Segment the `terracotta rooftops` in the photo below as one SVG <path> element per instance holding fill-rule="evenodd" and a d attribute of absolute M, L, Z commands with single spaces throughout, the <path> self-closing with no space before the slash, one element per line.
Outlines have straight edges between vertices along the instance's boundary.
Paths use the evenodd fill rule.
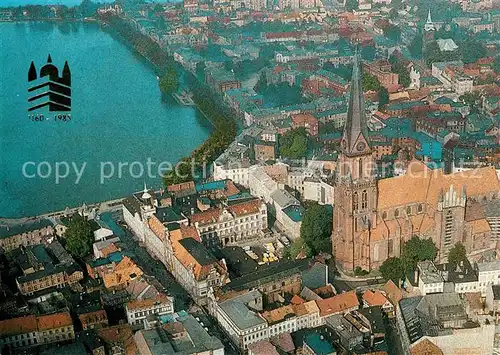
<path fill-rule="evenodd" d="M 342 313 L 347 311 L 352 308 L 356 308 L 360 305 L 355 291 L 350 291 L 345 293 L 337 295 L 327 299 L 317 300 L 316 303 L 318 307 L 320 312 L 320 316 L 332 315 Z"/>
<path fill-rule="evenodd" d="M 27 316 L 21 317 L 5 320 L 0 321 L 0 334 L 3 336 L 23 334 L 34 332 L 37 330 L 37 320 L 35 315 L 31 315 Z"/>
<path fill-rule="evenodd" d="M 247 201 L 229 206 L 225 209 L 235 216 L 243 216 L 251 214 L 255 214 L 259 212 L 262 203 L 260 199 L 252 199 L 254 200 Z M 191 215 L 191 223 L 197 223 L 201 225 L 216 223 L 224 210 L 220 208 L 211 208 L 207 210 L 199 213 Z"/>
<path fill-rule="evenodd" d="M 67 312 L 58 313 L 47 315 L 43 315 L 38 317 L 38 330 L 45 330 L 59 328 L 63 327 L 72 326 L 72 320 L 70 314 Z"/>
<path fill-rule="evenodd" d="M 160 293 L 157 297 L 149 299 L 135 300 L 128 302 L 126 306 L 128 310 L 136 310 L 150 308 L 155 305 L 158 304 L 171 304 L 171 300 L 166 296 Z"/>
<path fill-rule="evenodd" d="M 407 205 L 413 203 L 427 203 L 432 206 L 436 206 L 439 198 L 440 192 L 448 190 L 453 185 L 456 192 L 461 193 L 462 187 L 465 186 L 467 197 L 487 194 L 487 193 L 500 190 L 500 183 L 497 177 L 494 167 L 487 167 L 466 171 L 459 172 L 452 174 L 444 174 L 440 169 L 432 170 L 426 167 L 424 163 L 418 162 L 411 162 L 411 170 L 403 176 L 378 180 L 378 209 L 383 210 L 388 208 Z"/>
<path fill-rule="evenodd" d="M 367 302 L 369 306 L 382 306 L 387 302 L 387 298 L 379 291 L 378 290 L 372 291 L 370 290 L 366 290 L 363 294 L 362 296 L 363 300 Z"/>

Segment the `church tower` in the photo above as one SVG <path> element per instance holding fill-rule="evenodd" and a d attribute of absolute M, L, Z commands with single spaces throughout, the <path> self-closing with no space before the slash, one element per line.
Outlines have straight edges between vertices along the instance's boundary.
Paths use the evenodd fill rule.
<path fill-rule="evenodd" d="M 361 65 L 358 52 L 355 53 L 347 118 L 341 142 L 341 153 L 337 162 L 334 196 L 334 208 L 332 238 L 332 248 L 337 264 L 346 270 L 354 270 L 357 266 L 369 271 L 371 267 L 370 242 L 370 231 L 372 226 L 376 225 L 377 187 L 375 172 L 375 165 L 369 141 L 363 95 Z"/>

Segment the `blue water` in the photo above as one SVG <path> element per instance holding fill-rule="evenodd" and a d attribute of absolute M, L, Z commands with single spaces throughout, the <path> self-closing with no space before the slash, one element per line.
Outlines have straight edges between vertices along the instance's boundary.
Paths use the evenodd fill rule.
<path fill-rule="evenodd" d="M 161 178 L 140 175 L 139 163 L 135 163 L 131 175 L 129 166 L 122 165 L 122 176 L 118 177 L 118 163 L 140 162 L 146 171 L 148 158 L 157 164 L 162 161 L 177 162 L 179 158 L 187 155 L 207 138 L 211 128 L 194 108 L 180 106 L 170 98 L 162 99 L 155 74 L 147 63 L 125 46 L 93 24 L 0 23 L 0 134 L 0 217 L 27 216 L 62 209 L 66 207 L 121 197 L 142 188 L 145 181 L 150 186 L 161 186 Z M 35 122 L 28 119 L 27 72 L 32 59 L 38 69 L 45 63 L 49 52 L 55 65 L 62 68 L 66 59 L 72 71 L 72 118 L 70 122 L 43 121 Z M 23 176 L 23 166 L 27 161 L 38 165 L 45 161 L 40 172 L 46 176 L 49 163 L 53 173 L 46 178 Z M 56 183 L 54 173 L 56 162 L 67 162 L 71 169 L 68 177 Z M 110 171 L 112 165 L 116 169 L 113 178 L 100 181 L 101 162 Z M 71 163 L 79 170 L 86 163 L 81 180 L 76 184 L 77 176 Z M 28 165 L 26 173 L 30 176 L 37 173 L 33 165 Z M 153 166 L 151 175 L 157 175 L 157 168 Z M 65 167 L 60 164 L 60 171 L 64 174 Z"/>

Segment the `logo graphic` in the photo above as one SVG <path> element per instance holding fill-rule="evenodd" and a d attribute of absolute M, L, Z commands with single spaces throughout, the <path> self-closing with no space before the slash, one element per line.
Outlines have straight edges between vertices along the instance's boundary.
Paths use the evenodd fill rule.
<path fill-rule="evenodd" d="M 34 63 L 32 61 L 28 73 L 28 81 L 32 86 L 27 91 L 33 95 L 28 100 L 31 106 L 28 111 L 33 111 L 43 107 L 48 106 L 50 111 L 71 111 L 71 74 L 69 66 L 66 60 L 62 73 L 60 77 L 58 67 L 52 64 L 52 59 L 50 53 L 46 63 L 40 70 L 39 76 L 36 70 Z"/>

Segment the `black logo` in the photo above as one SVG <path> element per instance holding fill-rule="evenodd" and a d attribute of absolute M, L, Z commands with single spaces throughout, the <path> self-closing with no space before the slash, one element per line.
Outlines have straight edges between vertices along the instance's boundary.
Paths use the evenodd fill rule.
<path fill-rule="evenodd" d="M 28 82 L 38 81 L 27 90 L 34 95 L 29 98 L 30 106 L 29 111 L 33 111 L 43 107 L 48 106 L 50 111 L 71 111 L 71 74 L 69 66 L 66 60 L 62 73 L 60 77 L 58 67 L 52 64 L 50 53 L 46 63 L 40 70 L 39 76 L 36 70 L 34 63 L 32 61 L 28 73 Z"/>

